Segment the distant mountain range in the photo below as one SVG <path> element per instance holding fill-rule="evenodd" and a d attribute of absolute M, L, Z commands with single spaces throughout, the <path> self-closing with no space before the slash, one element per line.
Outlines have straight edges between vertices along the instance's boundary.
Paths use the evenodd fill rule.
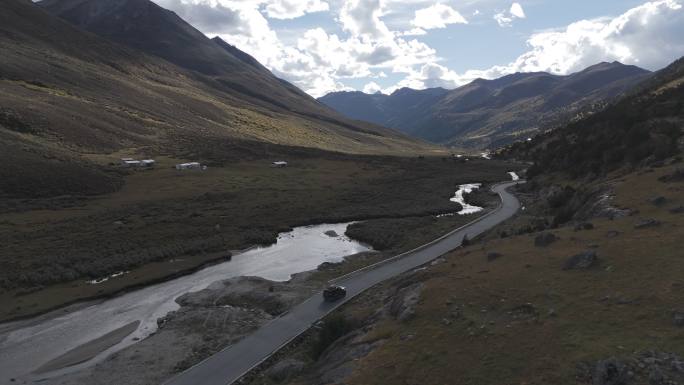
<path fill-rule="evenodd" d="M 336 92 L 320 97 L 320 101 L 350 118 L 376 123 L 400 130 L 410 135 L 437 143 L 456 146 L 483 148 L 487 147 L 494 148 L 567 120 L 595 104 L 611 100 L 650 76 L 650 71 L 614 62 L 597 64 L 580 72 L 563 77 L 542 72 L 530 73 L 517 73 L 493 80 L 478 79 L 464 86 L 451 90 L 436 88 L 421 90 L 402 88 L 389 95 L 358 92 Z"/>
<path fill-rule="evenodd" d="M 636 168 L 646 166 L 657 166 L 667 158 L 681 153 L 684 147 L 684 57 L 661 70 L 656 72 L 647 80 L 641 83 L 619 100 L 598 112 L 560 128 L 537 136 L 529 141 L 518 142 L 502 150 L 500 155 L 535 162 L 528 170 L 528 176 L 551 173 L 560 173 L 573 178 L 591 179 L 621 168 Z"/>
<path fill-rule="evenodd" d="M 20 197 L 95 194 L 110 191 L 121 185 L 120 175 L 113 174 L 93 161 L 93 155 L 142 153 L 161 154 L 196 160 L 241 159 L 252 154 L 273 152 L 276 144 L 289 151 L 299 148 L 354 153 L 410 153 L 432 151 L 435 147 L 395 131 L 373 124 L 349 119 L 320 103 L 291 84 L 276 77 L 252 57 L 218 38 L 209 39 L 173 13 L 147 0 L 47 0 L 36 4 L 26 0 L 2 0 L 0 5 L 0 162 L 6 165 L 0 173 L 0 196 Z"/>

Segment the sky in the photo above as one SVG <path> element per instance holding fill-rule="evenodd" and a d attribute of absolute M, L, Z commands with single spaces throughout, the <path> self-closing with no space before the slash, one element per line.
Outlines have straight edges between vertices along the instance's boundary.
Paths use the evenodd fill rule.
<path fill-rule="evenodd" d="M 153 0 L 159 5 L 173 11 L 209 37 L 218 36 L 253 56 L 278 76 L 293 83 L 316 98 L 335 91 L 391 92 L 402 87 L 421 89 L 432 87 L 456 88 L 477 78 L 491 79 L 517 72 L 543 71 L 563 75 L 575 72 L 603 61 L 618 61 L 655 71 L 684 55 L 684 0 L 520 0 L 516 2 L 506 0 Z"/>

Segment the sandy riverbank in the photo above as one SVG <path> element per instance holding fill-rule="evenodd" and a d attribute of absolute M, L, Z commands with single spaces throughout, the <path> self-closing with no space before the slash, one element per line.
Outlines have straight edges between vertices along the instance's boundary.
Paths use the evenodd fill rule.
<path fill-rule="evenodd" d="M 52 360 L 38 368 L 36 373 L 41 374 L 71 366 L 87 361 L 93 358 L 104 351 L 122 341 L 127 336 L 134 332 L 140 324 L 140 321 L 135 321 L 112 331 L 94 340 L 90 341 L 71 350 L 56 359 Z"/>
<path fill-rule="evenodd" d="M 93 384 L 113 385 L 117 384 L 146 385 L 159 383 L 242 338 L 319 290 L 329 278 L 382 258 L 381 253 L 369 252 L 348 257 L 344 262 L 334 264 L 326 263 L 315 270 L 297 274 L 289 281 L 277 282 L 255 277 L 238 277 L 215 282 L 205 289 L 183 295 L 176 300 L 180 307 L 159 321 L 159 330 L 149 337 L 113 354 L 94 365 L 75 372 L 49 378 L 49 383 L 62 385 Z M 80 346 L 48 364 L 43 370 L 51 370 L 82 361 L 97 354 L 128 335 L 123 328 L 99 339 Z M 30 384 L 29 379 L 13 382 L 20 384 Z"/>

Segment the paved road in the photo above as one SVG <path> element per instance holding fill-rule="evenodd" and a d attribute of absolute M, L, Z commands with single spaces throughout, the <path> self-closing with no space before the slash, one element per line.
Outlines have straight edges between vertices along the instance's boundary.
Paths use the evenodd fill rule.
<path fill-rule="evenodd" d="M 249 336 L 219 352 L 168 381 L 165 385 L 226 385 L 231 384 L 293 339 L 305 331 L 314 323 L 350 299 L 378 283 L 420 266 L 460 246 L 464 235 L 471 239 L 485 232 L 514 215 L 520 207 L 519 201 L 504 189 L 523 181 L 515 181 L 494 186 L 492 190 L 499 194 L 502 202 L 498 209 L 472 223 L 454 231 L 435 241 L 417 249 L 393 258 L 388 261 L 341 278 L 337 282 L 347 288 L 347 298 L 333 303 L 324 302 L 321 295 L 315 295 L 292 309 L 287 313 L 265 325 Z"/>

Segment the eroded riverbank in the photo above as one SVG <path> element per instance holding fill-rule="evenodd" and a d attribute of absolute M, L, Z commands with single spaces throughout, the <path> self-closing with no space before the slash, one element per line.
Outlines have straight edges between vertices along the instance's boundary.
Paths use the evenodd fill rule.
<path fill-rule="evenodd" d="M 348 224 L 339 224 L 298 227 L 291 232 L 280 234 L 277 243 L 269 247 L 255 248 L 234 256 L 231 261 L 209 267 L 192 274 L 125 294 L 72 312 L 65 315 L 34 322 L 29 320 L 16 323 L 14 328 L 5 327 L 6 332 L 0 338 L 0 372 L 4 375 L 3 382 L 13 378 L 30 381 L 40 377 L 29 375 L 37 368 L 68 353 L 81 346 L 87 345 L 108 333 L 136 321 L 140 322 L 139 327 L 120 342 L 106 348 L 92 360 L 51 373 L 56 374 L 81 369 L 150 335 L 157 330 L 157 320 L 180 307 L 174 299 L 186 293 L 202 290 L 214 282 L 237 276 L 256 276 L 275 281 L 287 281 L 292 274 L 313 269 L 325 262 L 331 263 L 340 262 L 344 257 L 369 250 L 369 248 L 344 236 Z"/>
<path fill-rule="evenodd" d="M 66 353 L 70 363 L 80 361 L 70 356 L 84 346 L 91 346 L 105 334 L 118 330 L 133 322 L 140 322 L 140 326 L 120 342 L 111 343 L 91 360 L 49 373 L 50 381 L 60 377 L 59 383 L 93 383 L 83 378 L 97 371 L 99 380 L 104 365 L 111 367 L 123 354 L 134 361 L 143 343 L 150 344 L 152 351 L 137 357 L 165 357 L 166 353 L 154 354 L 154 350 L 169 351 L 168 359 L 174 363 L 167 373 L 171 373 L 189 362 L 195 362 L 202 354 L 196 355 L 198 351 L 209 352 L 220 345 L 213 345 L 206 340 L 211 335 L 200 331 L 213 317 L 205 318 L 198 329 L 198 312 L 216 313 L 216 304 L 197 306 L 192 310 L 180 308 L 174 299 L 184 293 L 202 291 L 214 282 L 237 276 L 254 275 L 275 281 L 287 281 L 292 273 L 314 269 L 321 264 L 324 270 L 331 263 L 341 262 L 346 256 L 368 251 L 367 247 L 344 236 L 347 224 L 333 225 L 305 226 L 279 236 L 276 244 L 270 247 L 252 249 L 233 257 L 232 261 L 209 267 L 196 273 L 85 307 L 52 319 L 32 320 L 5 333 L 0 330 L 0 366 L 7 366 L 8 372 L 0 368 L 1 373 L 11 373 L 3 380 L 15 378 L 26 383 L 45 377 L 28 374 L 48 362 L 60 362 Z M 217 339 L 224 347 L 275 316 L 273 312 L 248 311 L 253 317 L 248 317 L 244 309 L 251 309 L 252 305 L 243 303 L 242 307 L 229 305 L 221 307 L 217 314 L 237 333 L 221 332 L 233 340 Z M 448 230 L 474 218 L 464 216 L 456 222 L 439 219 L 439 227 L 428 226 L 413 237 L 415 242 L 426 242 L 443 233 L 442 228 Z M 320 289 L 325 272 L 317 272 L 317 279 L 292 289 L 303 282 L 288 287 L 299 295 L 308 296 L 312 291 Z M 343 273 L 373 262 L 376 255 L 367 256 L 362 253 L 360 258 L 355 258 L 337 273 Z M 295 244 L 303 239 L 307 240 L 310 252 L 303 253 Z M 50 341 L 48 349 L 41 349 L 36 337 L 42 335 L 41 341 Z M 167 325 L 172 325 L 175 318 L 181 327 L 169 328 L 169 333 L 162 333 Z M 116 302 L 131 296 L 139 298 L 132 303 Z M 157 322 L 160 318 L 165 320 L 164 328 L 157 333 Z M 125 364 L 112 372 L 113 379 L 126 368 Z M 325 251 L 332 244 L 335 250 L 331 254 Z M 87 319 L 89 325 L 77 326 Z M 144 338 L 154 334 L 154 341 Z M 192 358 L 185 357 L 189 352 L 194 352 Z M 181 287 L 175 286 L 177 282 L 185 282 Z M 229 271 L 223 271 L 222 266 L 229 266 Z M 196 340 L 187 336 L 196 333 Z M 231 318 L 240 325 L 231 324 Z M 171 312 L 174 316 L 164 317 Z"/>

